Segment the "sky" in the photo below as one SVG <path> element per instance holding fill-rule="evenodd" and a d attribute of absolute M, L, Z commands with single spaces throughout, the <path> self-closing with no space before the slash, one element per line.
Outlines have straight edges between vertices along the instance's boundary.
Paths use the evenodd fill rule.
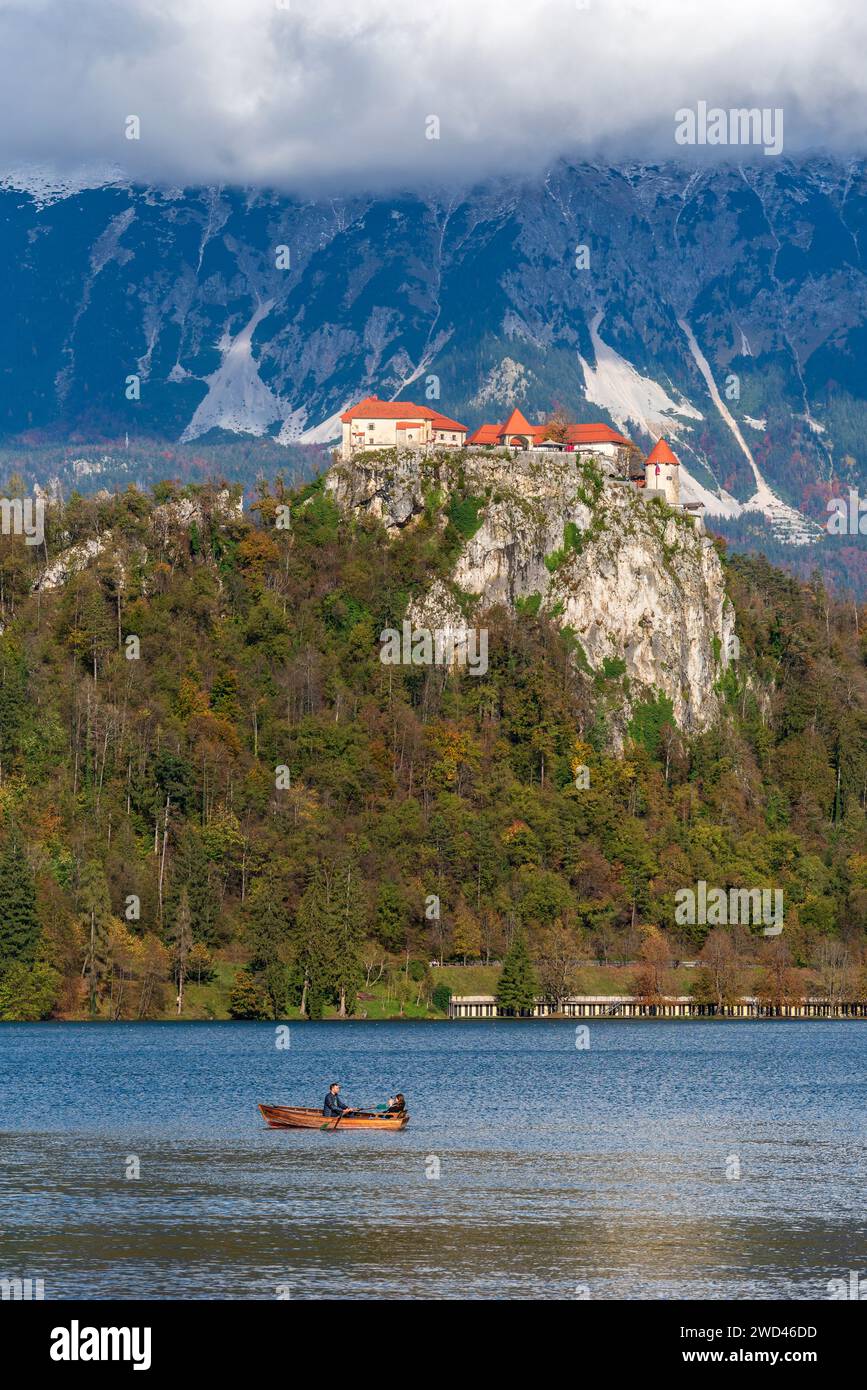
<path fill-rule="evenodd" d="M 36 163 L 62 171 L 88 166 L 117 166 L 133 179 L 173 185 L 219 183 L 270 186 L 301 192 L 410 187 L 537 173 L 558 157 L 642 160 L 701 156 L 730 157 L 730 150 L 689 150 L 675 142 L 675 112 L 705 102 L 712 108 L 757 107 L 783 110 L 786 156 L 817 149 L 861 155 L 867 145 L 867 3 L 856 0 L 384 0 L 0 0 L 0 170 Z M 139 117 L 139 139 L 127 139 L 131 116 Z M 768 158 L 760 148 L 735 155 Z"/>

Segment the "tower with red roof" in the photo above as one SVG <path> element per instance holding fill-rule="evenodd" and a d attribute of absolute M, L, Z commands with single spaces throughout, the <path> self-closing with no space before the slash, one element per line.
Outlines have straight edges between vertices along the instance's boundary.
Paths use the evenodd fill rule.
<path fill-rule="evenodd" d="M 660 438 L 649 454 L 644 464 L 646 494 L 659 493 L 670 505 L 679 505 L 680 497 L 679 462 L 665 438 Z"/>
<path fill-rule="evenodd" d="M 529 448 L 535 440 L 536 430 L 518 408 L 514 408 L 505 424 L 501 428 L 501 435 L 500 442 L 509 448 Z"/>

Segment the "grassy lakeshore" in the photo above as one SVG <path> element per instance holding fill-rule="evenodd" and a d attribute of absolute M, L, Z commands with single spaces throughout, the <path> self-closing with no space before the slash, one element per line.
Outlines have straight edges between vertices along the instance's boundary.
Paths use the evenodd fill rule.
<path fill-rule="evenodd" d="M 410 980 L 402 985 L 395 983 L 395 975 L 404 976 L 404 971 L 396 968 L 389 985 L 382 981 L 361 988 L 351 1019 L 373 1021 L 408 1019 L 442 1020 L 448 1017 L 447 1011 L 424 997 L 418 1002 L 418 987 Z M 238 975 L 244 971 L 244 964 L 217 958 L 207 982 L 187 982 L 181 1021 L 226 1021 L 231 1018 L 230 1001 Z M 500 965 L 449 965 L 431 968 L 428 980 L 435 987 L 445 985 L 454 995 L 495 994 L 501 971 Z M 637 964 L 609 965 L 587 963 L 580 968 L 576 994 L 614 996 L 632 994 Z M 671 971 L 673 995 L 690 995 L 698 975 L 697 969 L 680 966 Z M 178 1021 L 175 1001 L 167 999 L 164 1007 L 151 1013 L 150 1018 L 156 1021 Z M 89 1019 L 85 1000 L 80 1009 L 57 1012 L 56 1017 L 66 1021 L 80 1021 Z M 303 1017 L 299 1007 L 289 1007 L 279 1015 L 282 1019 L 302 1021 Z M 804 992 L 810 993 L 813 984 L 809 971 L 801 971 Z M 323 1019 L 336 1019 L 339 1015 L 336 1006 L 323 1010 Z M 744 992 L 751 993 L 757 970 L 749 973 Z M 96 1017 L 105 1021 L 109 1017 L 103 1009 Z M 124 1015 L 123 1021 L 135 1021 Z"/>

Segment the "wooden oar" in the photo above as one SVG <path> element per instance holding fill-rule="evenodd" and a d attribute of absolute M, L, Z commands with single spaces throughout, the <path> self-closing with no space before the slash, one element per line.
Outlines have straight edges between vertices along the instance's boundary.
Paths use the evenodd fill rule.
<path fill-rule="evenodd" d="M 342 1110 L 335 1120 L 327 1120 L 320 1128 L 322 1132 L 335 1130 L 346 1112 Z"/>

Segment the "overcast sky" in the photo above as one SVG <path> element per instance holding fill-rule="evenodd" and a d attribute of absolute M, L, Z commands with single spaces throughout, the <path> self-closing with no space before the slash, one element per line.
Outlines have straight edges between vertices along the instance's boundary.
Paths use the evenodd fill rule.
<path fill-rule="evenodd" d="M 786 155 L 817 147 L 858 154 L 867 149 L 867 2 L 857 0 L 0 0 L 0 167 L 46 161 L 62 171 L 84 163 L 114 164 L 147 181 L 269 184 L 304 190 L 412 185 L 539 169 L 559 154 L 639 158 L 684 156 L 674 141 L 674 111 L 702 100 L 713 106 L 783 107 Z M 125 120 L 140 117 L 141 140 L 125 139 Z M 426 138 L 428 116 L 439 118 L 439 140 Z"/>

